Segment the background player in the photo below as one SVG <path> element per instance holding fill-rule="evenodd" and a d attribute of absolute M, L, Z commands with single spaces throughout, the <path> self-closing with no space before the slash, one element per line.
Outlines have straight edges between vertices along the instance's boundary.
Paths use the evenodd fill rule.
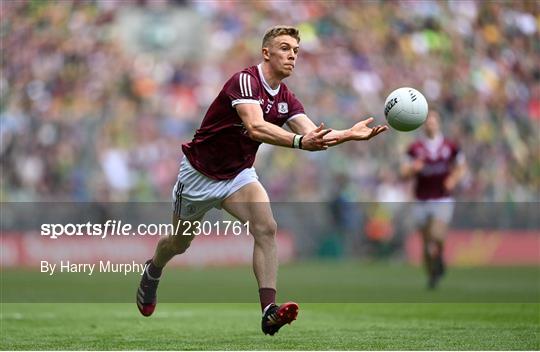
<path fill-rule="evenodd" d="M 452 218 L 454 203 L 451 193 L 464 175 L 465 169 L 465 159 L 458 146 L 453 142 L 443 136 L 440 131 L 440 117 L 438 111 L 430 110 L 424 128 L 425 136 L 412 143 L 407 150 L 407 162 L 402 165 L 401 173 L 405 178 L 414 178 L 414 194 L 416 202 L 414 209 L 414 217 L 423 240 L 423 253 L 424 261 L 428 275 L 428 288 L 435 288 L 445 271 L 445 266 L 443 258 L 443 246 L 449 223 Z"/>
<path fill-rule="evenodd" d="M 300 39 L 298 29 L 287 26 L 278 26 L 266 31 L 262 45 L 263 62 L 236 73 L 227 82 L 208 110 L 192 141 L 182 146 L 185 156 L 181 164 L 178 180 L 173 191 L 174 204 L 173 225 L 181 227 L 179 234 L 191 222 L 201 220 L 205 213 L 213 207 L 222 208 L 243 222 L 249 222 L 251 234 L 254 238 L 253 269 L 258 283 L 261 306 L 263 312 L 262 329 L 265 334 L 273 335 L 280 327 L 296 318 L 298 307 L 296 303 L 290 302 L 278 307 L 275 303 L 277 269 L 278 265 L 275 238 L 277 225 L 272 213 L 267 192 L 259 181 L 253 165 L 258 147 L 262 142 L 285 147 L 317 151 L 348 141 L 369 139 L 386 130 L 387 126 L 367 127 L 372 118 L 359 122 L 349 129 L 340 131 L 325 129 L 323 124 L 317 127 L 305 114 L 303 106 L 281 81 L 292 74 L 296 64 Z M 142 277 L 137 294 L 137 304 L 141 313 L 147 317 L 153 313 L 156 303 L 156 291 L 162 269 L 172 257 L 187 251 L 193 236 L 178 235 L 166 237 L 159 242 L 153 258 L 148 261 L 148 269 Z M 286 123 L 293 133 L 280 127 Z"/>

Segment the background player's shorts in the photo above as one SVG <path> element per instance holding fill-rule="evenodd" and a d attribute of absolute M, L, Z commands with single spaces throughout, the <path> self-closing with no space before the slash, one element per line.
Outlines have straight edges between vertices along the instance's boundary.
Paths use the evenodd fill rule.
<path fill-rule="evenodd" d="M 436 219 L 446 224 L 447 224 L 451 221 L 454 209 L 454 200 L 451 198 L 443 198 L 439 199 L 429 200 L 423 201 L 417 200 L 414 206 L 413 215 L 417 226 L 421 226 L 425 225 L 427 221 L 431 218 Z"/>
<path fill-rule="evenodd" d="M 173 212 L 183 220 L 195 220 L 202 216 L 212 208 L 216 208 L 221 209 L 221 202 L 245 185 L 254 182 L 258 182 L 258 177 L 253 167 L 244 170 L 233 179 L 220 181 L 209 178 L 199 172 L 189 163 L 188 159 L 184 156 L 181 163 L 177 181 L 172 191 L 173 203 Z"/>

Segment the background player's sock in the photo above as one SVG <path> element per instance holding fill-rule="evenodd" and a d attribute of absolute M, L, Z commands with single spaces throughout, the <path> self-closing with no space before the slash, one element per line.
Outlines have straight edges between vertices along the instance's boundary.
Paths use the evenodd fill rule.
<path fill-rule="evenodd" d="M 158 267 L 154 264 L 153 260 L 151 260 L 147 268 L 147 273 L 152 279 L 156 279 L 156 280 L 160 278 L 162 273 L 163 268 Z"/>
<path fill-rule="evenodd" d="M 435 258 L 436 270 L 438 275 L 443 275 L 445 270 L 445 267 L 443 259 L 443 242 L 438 240 L 434 242 L 436 249 L 436 254 Z"/>
<path fill-rule="evenodd" d="M 264 310 L 270 304 L 275 303 L 276 290 L 272 288 L 260 288 L 259 290 L 259 294 L 261 306 L 261 310 Z"/>
<path fill-rule="evenodd" d="M 423 250 L 424 258 L 424 264 L 428 275 L 431 274 L 432 268 L 432 256 L 430 252 L 430 249 L 429 242 L 425 241 L 424 244 L 424 252 Z"/>
<path fill-rule="evenodd" d="M 443 249 L 443 242 L 438 240 L 434 241 L 434 242 L 436 250 L 436 253 L 438 257 L 442 257 Z"/>

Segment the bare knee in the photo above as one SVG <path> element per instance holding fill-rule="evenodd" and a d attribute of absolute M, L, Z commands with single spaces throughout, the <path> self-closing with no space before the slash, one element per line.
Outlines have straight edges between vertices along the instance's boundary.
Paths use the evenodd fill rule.
<path fill-rule="evenodd" d="M 431 235 L 432 239 L 440 241 L 443 241 L 445 237 L 447 231 L 447 227 L 445 223 L 441 221 L 435 221 L 432 226 L 431 229 Z"/>
<path fill-rule="evenodd" d="M 270 219 L 270 220 L 258 222 L 250 224 L 250 231 L 255 238 L 256 241 L 263 240 L 273 240 L 276 234 L 277 230 L 277 224 L 274 219 Z"/>

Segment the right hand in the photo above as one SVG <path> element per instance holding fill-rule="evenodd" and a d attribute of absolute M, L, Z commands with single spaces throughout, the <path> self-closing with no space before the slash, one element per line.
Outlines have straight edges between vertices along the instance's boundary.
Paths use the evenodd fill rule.
<path fill-rule="evenodd" d="M 328 139 L 322 138 L 333 130 L 329 129 L 324 129 L 324 123 L 321 123 L 317 128 L 311 131 L 304 136 L 302 140 L 302 149 L 312 151 L 326 150 L 331 144 L 337 140 L 336 138 Z"/>
<path fill-rule="evenodd" d="M 424 167 L 424 161 L 421 159 L 416 159 L 412 162 L 411 166 L 412 172 L 416 174 L 420 172 Z"/>

